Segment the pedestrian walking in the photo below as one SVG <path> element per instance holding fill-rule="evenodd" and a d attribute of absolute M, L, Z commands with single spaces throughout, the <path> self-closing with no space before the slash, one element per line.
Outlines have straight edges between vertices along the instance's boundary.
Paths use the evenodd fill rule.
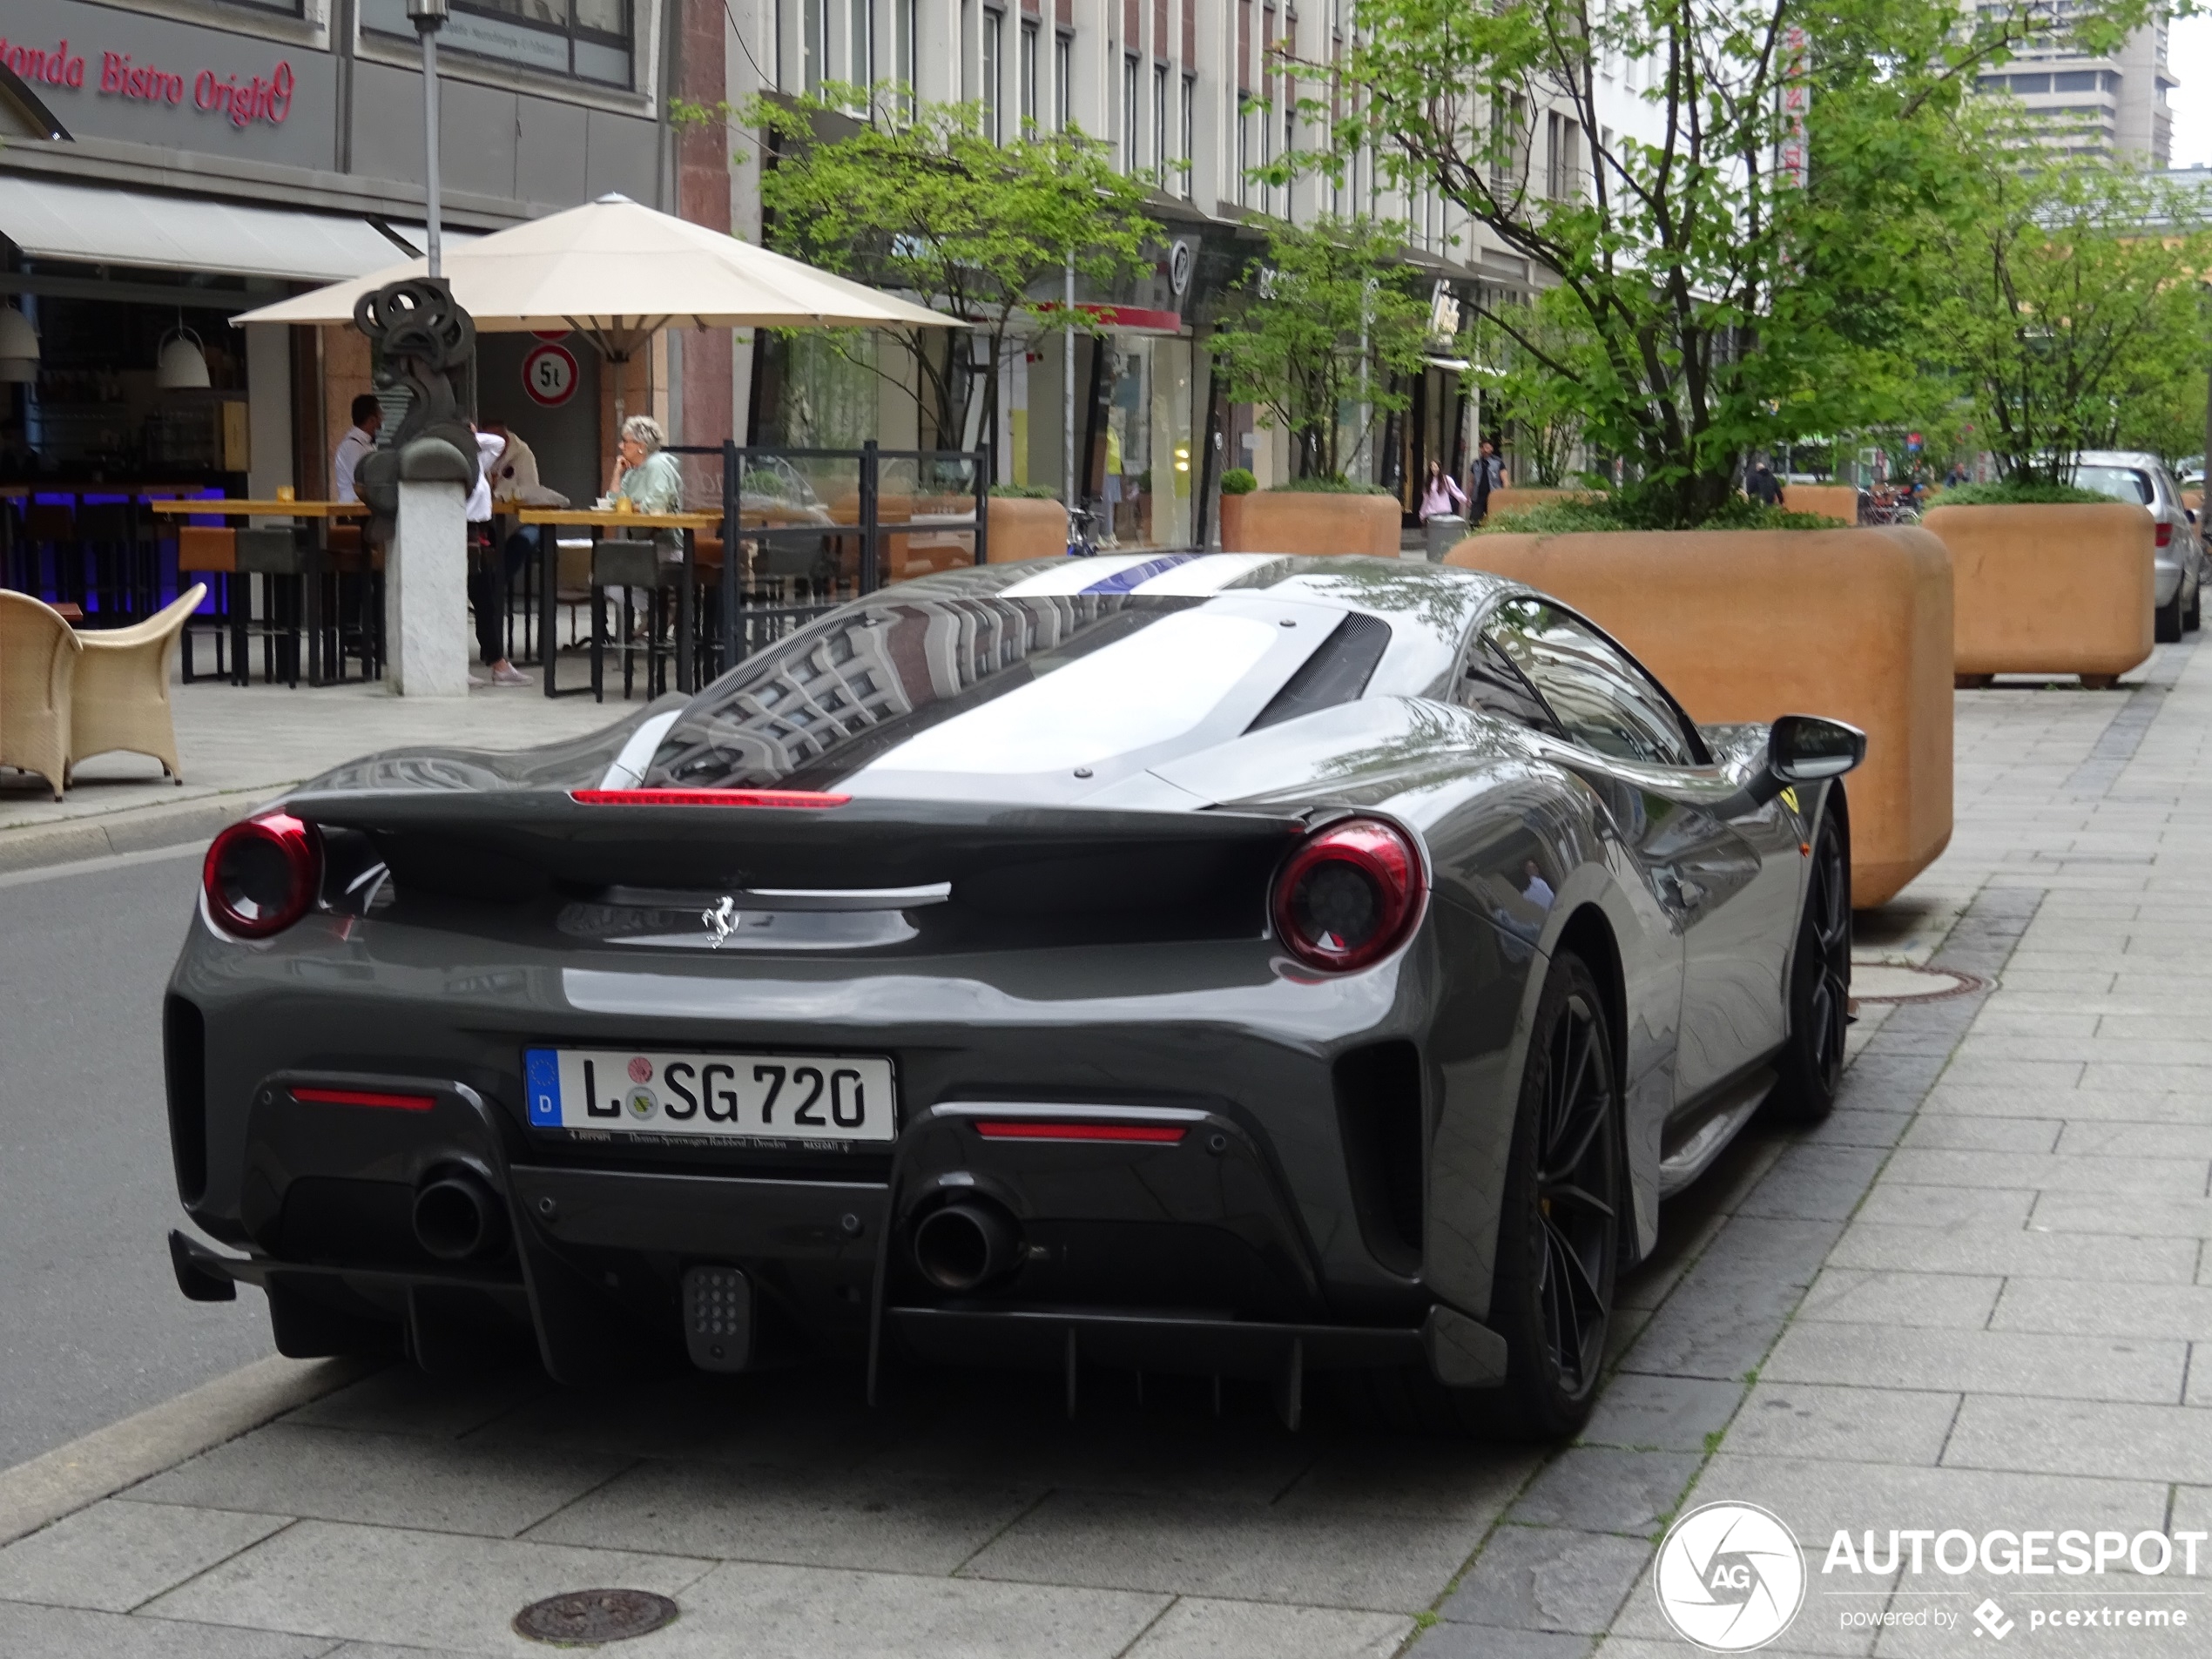
<path fill-rule="evenodd" d="M 1779 508 L 1783 505 L 1784 495 L 1784 487 L 1773 473 L 1768 462 L 1762 458 L 1755 466 L 1745 484 L 1746 493 L 1750 498 L 1770 507 Z"/>
<path fill-rule="evenodd" d="M 1432 460 L 1427 466 L 1427 476 L 1418 514 L 1420 521 L 1425 524 L 1431 517 L 1452 514 L 1455 508 L 1463 511 L 1468 505 L 1467 495 L 1438 462 Z"/>

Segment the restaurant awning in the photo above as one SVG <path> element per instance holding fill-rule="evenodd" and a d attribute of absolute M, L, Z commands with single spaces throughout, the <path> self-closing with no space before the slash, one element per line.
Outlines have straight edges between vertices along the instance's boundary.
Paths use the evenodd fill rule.
<path fill-rule="evenodd" d="M 610 356 L 625 355 L 660 327 L 864 327 L 965 325 L 903 300 L 702 226 L 610 195 L 590 204 L 500 231 L 445 253 L 442 273 L 481 332 L 574 329 L 591 339 Z M 246 313 L 239 322 L 348 323 L 360 297 L 400 278 L 424 274 L 425 262 L 418 259 Z"/>
<path fill-rule="evenodd" d="M 363 219 L 234 205 L 222 201 L 102 188 L 0 173 L 0 233 L 28 257 L 103 265 L 330 282 L 388 266 L 400 250 L 389 238 Z"/>

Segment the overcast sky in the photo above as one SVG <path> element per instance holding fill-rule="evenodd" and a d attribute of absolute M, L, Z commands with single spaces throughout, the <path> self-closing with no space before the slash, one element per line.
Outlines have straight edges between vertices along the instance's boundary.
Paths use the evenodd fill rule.
<path fill-rule="evenodd" d="M 2175 21 L 2169 27 L 2169 64 L 2182 85 L 2168 95 L 2173 118 L 2172 165 L 2176 167 L 2212 165 L 2212 17 L 2198 17 Z"/>

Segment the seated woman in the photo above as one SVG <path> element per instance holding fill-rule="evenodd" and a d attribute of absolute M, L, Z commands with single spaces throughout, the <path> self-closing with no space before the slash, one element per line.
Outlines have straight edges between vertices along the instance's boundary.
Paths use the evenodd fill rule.
<path fill-rule="evenodd" d="M 664 449 L 665 435 L 658 423 L 648 415 L 631 415 L 623 424 L 609 495 L 627 497 L 635 509 L 642 513 L 669 513 L 681 510 L 682 482 L 676 458 Z"/>

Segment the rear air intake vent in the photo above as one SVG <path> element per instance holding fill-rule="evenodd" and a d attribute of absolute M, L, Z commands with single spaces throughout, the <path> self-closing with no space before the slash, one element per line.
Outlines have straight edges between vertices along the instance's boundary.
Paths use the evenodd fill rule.
<path fill-rule="evenodd" d="M 1347 615 L 1296 671 L 1246 730 L 1255 731 L 1359 698 L 1391 639 L 1391 625 L 1378 617 L 1353 612 Z"/>
<path fill-rule="evenodd" d="M 1363 1239 L 1377 1261 L 1393 1271 L 1410 1277 L 1418 1272 L 1421 1263 L 1425 1184 L 1423 1169 L 1424 1118 L 1419 1052 L 1409 1041 L 1392 1041 L 1351 1051 L 1336 1061 L 1334 1088 L 1349 1179 Z"/>

